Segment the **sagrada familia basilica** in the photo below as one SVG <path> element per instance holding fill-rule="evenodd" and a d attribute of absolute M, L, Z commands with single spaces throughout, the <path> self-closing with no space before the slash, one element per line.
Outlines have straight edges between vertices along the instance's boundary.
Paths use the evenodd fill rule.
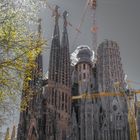
<path fill-rule="evenodd" d="M 122 67 L 120 54 L 118 45 L 115 41 L 107 40 L 104 41 L 98 46 L 96 59 L 95 60 L 93 52 L 87 45 L 82 45 L 77 48 L 74 54 L 77 60 L 72 66 L 70 57 L 69 48 L 70 47 L 69 43 L 67 27 L 67 14 L 66 10 L 63 14 L 63 21 L 64 19 L 62 37 L 60 41 L 59 19 L 58 8 L 56 5 L 55 14 L 55 23 L 53 36 L 51 46 L 50 56 L 49 63 L 49 67 L 48 78 L 44 80 L 42 74 L 43 66 L 42 61 L 42 54 L 39 54 L 36 60 L 37 66 L 37 70 L 33 70 L 33 79 L 29 82 L 31 90 L 32 88 L 35 95 L 31 101 L 30 100 L 29 106 L 26 110 L 20 113 L 20 118 L 18 128 L 17 140 L 129 140 L 130 138 L 129 134 L 128 111 L 127 104 L 125 98 L 121 96 L 97 96 L 104 92 L 111 93 L 116 93 L 126 89 L 126 84 L 124 78 L 124 73 Z M 23 92 L 22 98 L 29 93 Z M 119 87 L 113 85 L 119 81 Z M 40 75 L 36 75 L 37 71 L 41 73 Z M 88 98 L 95 94 L 94 98 Z M 41 25 L 39 25 L 39 30 L 41 29 Z"/>

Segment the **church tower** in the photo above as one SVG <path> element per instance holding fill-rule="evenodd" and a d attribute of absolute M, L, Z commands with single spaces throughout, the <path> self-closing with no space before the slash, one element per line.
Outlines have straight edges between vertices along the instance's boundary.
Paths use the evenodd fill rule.
<path fill-rule="evenodd" d="M 54 14 L 53 12 L 53 16 L 55 16 L 55 24 L 53 36 L 51 47 L 50 57 L 49 64 L 49 81 L 50 81 L 54 83 L 54 82 L 58 82 L 58 76 L 59 64 L 60 48 L 60 38 L 59 27 L 58 23 L 59 19 L 60 14 L 59 16 L 58 9 L 60 7 L 56 6 L 55 9 Z"/>
<path fill-rule="evenodd" d="M 97 51 L 97 67 L 98 89 L 99 92 L 105 92 L 114 93 L 123 92 L 124 94 L 125 88 L 124 73 L 122 67 L 120 53 L 118 44 L 115 42 L 110 40 L 106 40 L 100 44 Z M 100 109 L 99 119 L 100 123 L 101 138 L 99 139 L 108 140 L 113 140 L 117 139 L 122 140 L 129 140 L 129 135 L 128 114 L 127 103 L 124 96 L 123 97 L 115 96 L 106 97 L 101 97 L 101 102 L 102 106 Z"/>
<path fill-rule="evenodd" d="M 52 139 L 55 140 L 65 140 L 66 138 L 69 134 L 69 124 L 71 111 L 71 89 L 70 68 L 70 64 L 69 47 L 69 43 L 67 29 L 67 20 L 66 18 L 67 14 L 66 10 L 63 14 L 64 24 L 63 26 L 62 41 L 60 46 L 60 38 L 58 22 L 59 18 L 58 7 L 57 5 L 54 13 L 55 15 L 55 23 L 54 34 L 53 36 L 51 50 L 49 68 L 49 75 L 48 84 L 45 88 L 46 104 L 46 138 L 50 140 Z"/>
<path fill-rule="evenodd" d="M 106 40 L 100 44 L 97 51 L 97 63 L 98 79 L 99 91 L 116 92 L 120 91 L 125 89 L 125 85 L 124 76 L 125 76 L 123 71 L 122 66 L 120 54 L 119 47 L 117 43 L 114 41 Z M 119 88 L 116 86 L 115 88 L 115 84 L 119 83 Z"/>
<path fill-rule="evenodd" d="M 72 135 L 75 139 L 77 136 L 74 131 L 75 130 L 77 130 L 77 127 L 78 127 L 78 131 L 79 135 L 78 134 L 79 139 L 80 140 L 98 140 L 99 129 L 98 125 L 98 111 L 100 106 L 99 101 L 100 103 L 100 99 L 86 98 L 86 96 L 89 97 L 91 96 L 97 91 L 96 82 L 95 63 L 94 65 L 93 60 L 93 53 L 88 46 L 84 45 L 80 45 L 75 52 L 78 50 L 77 57 L 78 60 L 75 66 L 74 65 L 73 76 L 74 81 L 73 79 L 72 95 L 75 96 L 79 96 L 85 94 L 85 99 L 84 97 L 80 99 L 76 100 L 75 99 L 72 103 L 73 114 L 72 118 L 73 119 L 73 117 L 76 117 L 76 119 L 72 120 L 74 122 L 77 121 L 78 126 L 74 127 L 74 125 L 72 126 L 73 132 L 72 130 Z"/>
<path fill-rule="evenodd" d="M 43 72 L 42 57 L 42 53 L 40 52 L 36 58 L 35 63 L 36 67 L 32 69 L 32 78 L 28 83 L 29 88 L 28 90 L 24 89 L 24 81 L 23 84 L 23 89 L 22 94 L 21 101 L 28 100 L 26 99 L 29 95 L 31 91 L 33 95 L 32 98 L 28 103 L 28 106 L 24 109 L 26 110 L 21 111 L 20 116 L 20 118 L 18 126 L 17 140 L 41 140 L 40 137 L 40 131 L 41 129 L 39 127 L 41 118 L 40 114 L 41 110 L 42 94 L 42 82 Z M 38 34 L 38 41 L 37 45 L 42 45 L 41 44 L 41 19 L 39 19 Z M 41 46 L 37 46 L 39 47 Z"/>
<path fill-rule="evenodd" d="M 62 38 L 61 45 L 60 57 L 59 74 L 59 83 L 61 83 L 61 84 L 66 86 L 67 87 L 71 87 L 71 83 L 70 70 L 70 61 L 69 46 L 69 42 L 67 30 L 67 12 L 66 10 L 63 14 L 64 21 L 63 28 Z"/>

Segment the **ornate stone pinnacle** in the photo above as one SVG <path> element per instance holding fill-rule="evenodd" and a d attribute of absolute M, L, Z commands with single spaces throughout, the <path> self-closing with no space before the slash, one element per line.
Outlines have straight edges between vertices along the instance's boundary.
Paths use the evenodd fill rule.
<path fill-rule="evenodd" d="M 55 16 L 55 22 L 58 23 L 58 18 L 59 20 L 60 15 L 58 11 L 59 7 L 57 4 L 55 7 L 54 13 L 53 11 L 53 16 Z"/>
<path fill-rule="evenodd" d="M 63 12 L 64 25 L 65 26 L 67 26 L 67 18 L 68 12 L 66 11 Z"/>
<path fill-rule="evenodd" d="M 41 34 L 41 25 L 42 19 L 40 17 L 38 20 L 38 28 L 39 38 Z"/>

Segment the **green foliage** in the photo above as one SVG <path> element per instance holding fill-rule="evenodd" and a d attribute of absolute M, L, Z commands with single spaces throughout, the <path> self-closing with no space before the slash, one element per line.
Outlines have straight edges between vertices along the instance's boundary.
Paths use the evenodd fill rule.
<path fill-rule="evenodd" d="M 12 102 L 16 104 L 18 99 L 20 102 L 20 99 L 23 87 L 25 91 L 29 93 L 27 96 L 26 101 L 28 101 L 23 104 L 27 104 L 31 97 L 32 93 L 31 89 L 30 89 L 28 84 L 29 82 L 32 78 L 32 70 L 36 68 L 35 60 L 38 54 L 40 54 L 42 50 L 42 47 L 45 43 L 45 41 L 41 38 L 39 33 L 35 32 L 31 32 L 29 26 L 30 28 L 31 24 L 36 26 L 38 24 L 37 20 L 40 3 L 39 1 L 33 0 L 25 0 L 27 1 L 19 0 L 10 0 L 5 2 L 5 0 L 1 0 L 0 3 L 0 107 L 3 108 L 5 114 L 5 107 L 7 111 L 11 110 L 11 106 Z M 1 114 L 2 112 L 2 108 L 0 112 Z M 24 86 L 23 83 L 23 78 L 24 80 Z"/>
<path fill-rule="evenodd" d="M 32 70 L 37 68 L 35 61 L 38 54 L 41 53 L 44 44 L 47 44 L 37 31 L 32 31 L 30 27 L 35 27 L 39 24 L 38 21 L 38 15 L 40 7 L 43 6 L 45 0 L 41 0 L 42 2 L 38 0 L 1 0 L 0 3 L 0 129 L 4 124 L 8 124 L 9 122 L 13 122 L 13 118 L 17 116 L 17 110 L 18 112 L 20 107 L 21 110 L 25 110 L 33 96 L 33 90 L 29 86 L 29 81 L 32 80 Z M 22 103 L 21 100 L 21 95 L 24 91 L 28 94 L 23 98 Z M 0 138 L 6 135 L 2 133 L 4 132 L 0 132 Z M 20 106 L 20 101 L 21 105 L 21 109 Z M 8 133 L 7 131 L 7 135 L 9 135 Z M 24 83 L 23 81 L 24 78 Z"/>

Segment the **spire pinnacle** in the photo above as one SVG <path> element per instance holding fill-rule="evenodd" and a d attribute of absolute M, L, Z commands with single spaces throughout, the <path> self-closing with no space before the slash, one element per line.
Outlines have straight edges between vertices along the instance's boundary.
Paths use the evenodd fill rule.
<path fill-rule="evenodd" d="M 56 5 L 54 10 L 53 13 L 53 17 L 55 17 L 55 23 L 59 23 L 58 22 L 60 15 L 58 11 L 59 7 L 60 6 Z"/>
<path fill-rule="evenodd" d="M 8 126 L 6 133 L 5 138 L 4 140 L 9 140 L 10 138 L 10 134 L 9 130 L 10 131 Z"/>
<path fill-rule="evenodd" d="M 16 126 L 14 124 L 11 136 L 11 140 L 15 140 L 16 136 Z"/>
<path fill-rule="evenodd" d="M 58 14 L 58 8 L 59 8 L 56 4 L 55 11 L 54 9 L 53 15 L 55 18 L 55 24 L 53 36 L 51 47 L 50 59 L 49 66 L 49 80 L 57 82 L 58 80 L 58 76 L 59 62 L 58 63 L 60 52 L 60 40 L 59 27 L 58 20 L 60 16 L 59 12 Z"/>
<path fill-rule="evenodd" d="M 64 11 L 63 15 L 64 23 L 64 27 L 68 26 L 67 25 L 67 20 L 68 12 L 66 11 Z"/>
<path fill-rule="evenodd" d="M 41 21 L 42 21 L 40 17 L 38 20 L 38 31 L 39 39 L 41 36 Z"/>

